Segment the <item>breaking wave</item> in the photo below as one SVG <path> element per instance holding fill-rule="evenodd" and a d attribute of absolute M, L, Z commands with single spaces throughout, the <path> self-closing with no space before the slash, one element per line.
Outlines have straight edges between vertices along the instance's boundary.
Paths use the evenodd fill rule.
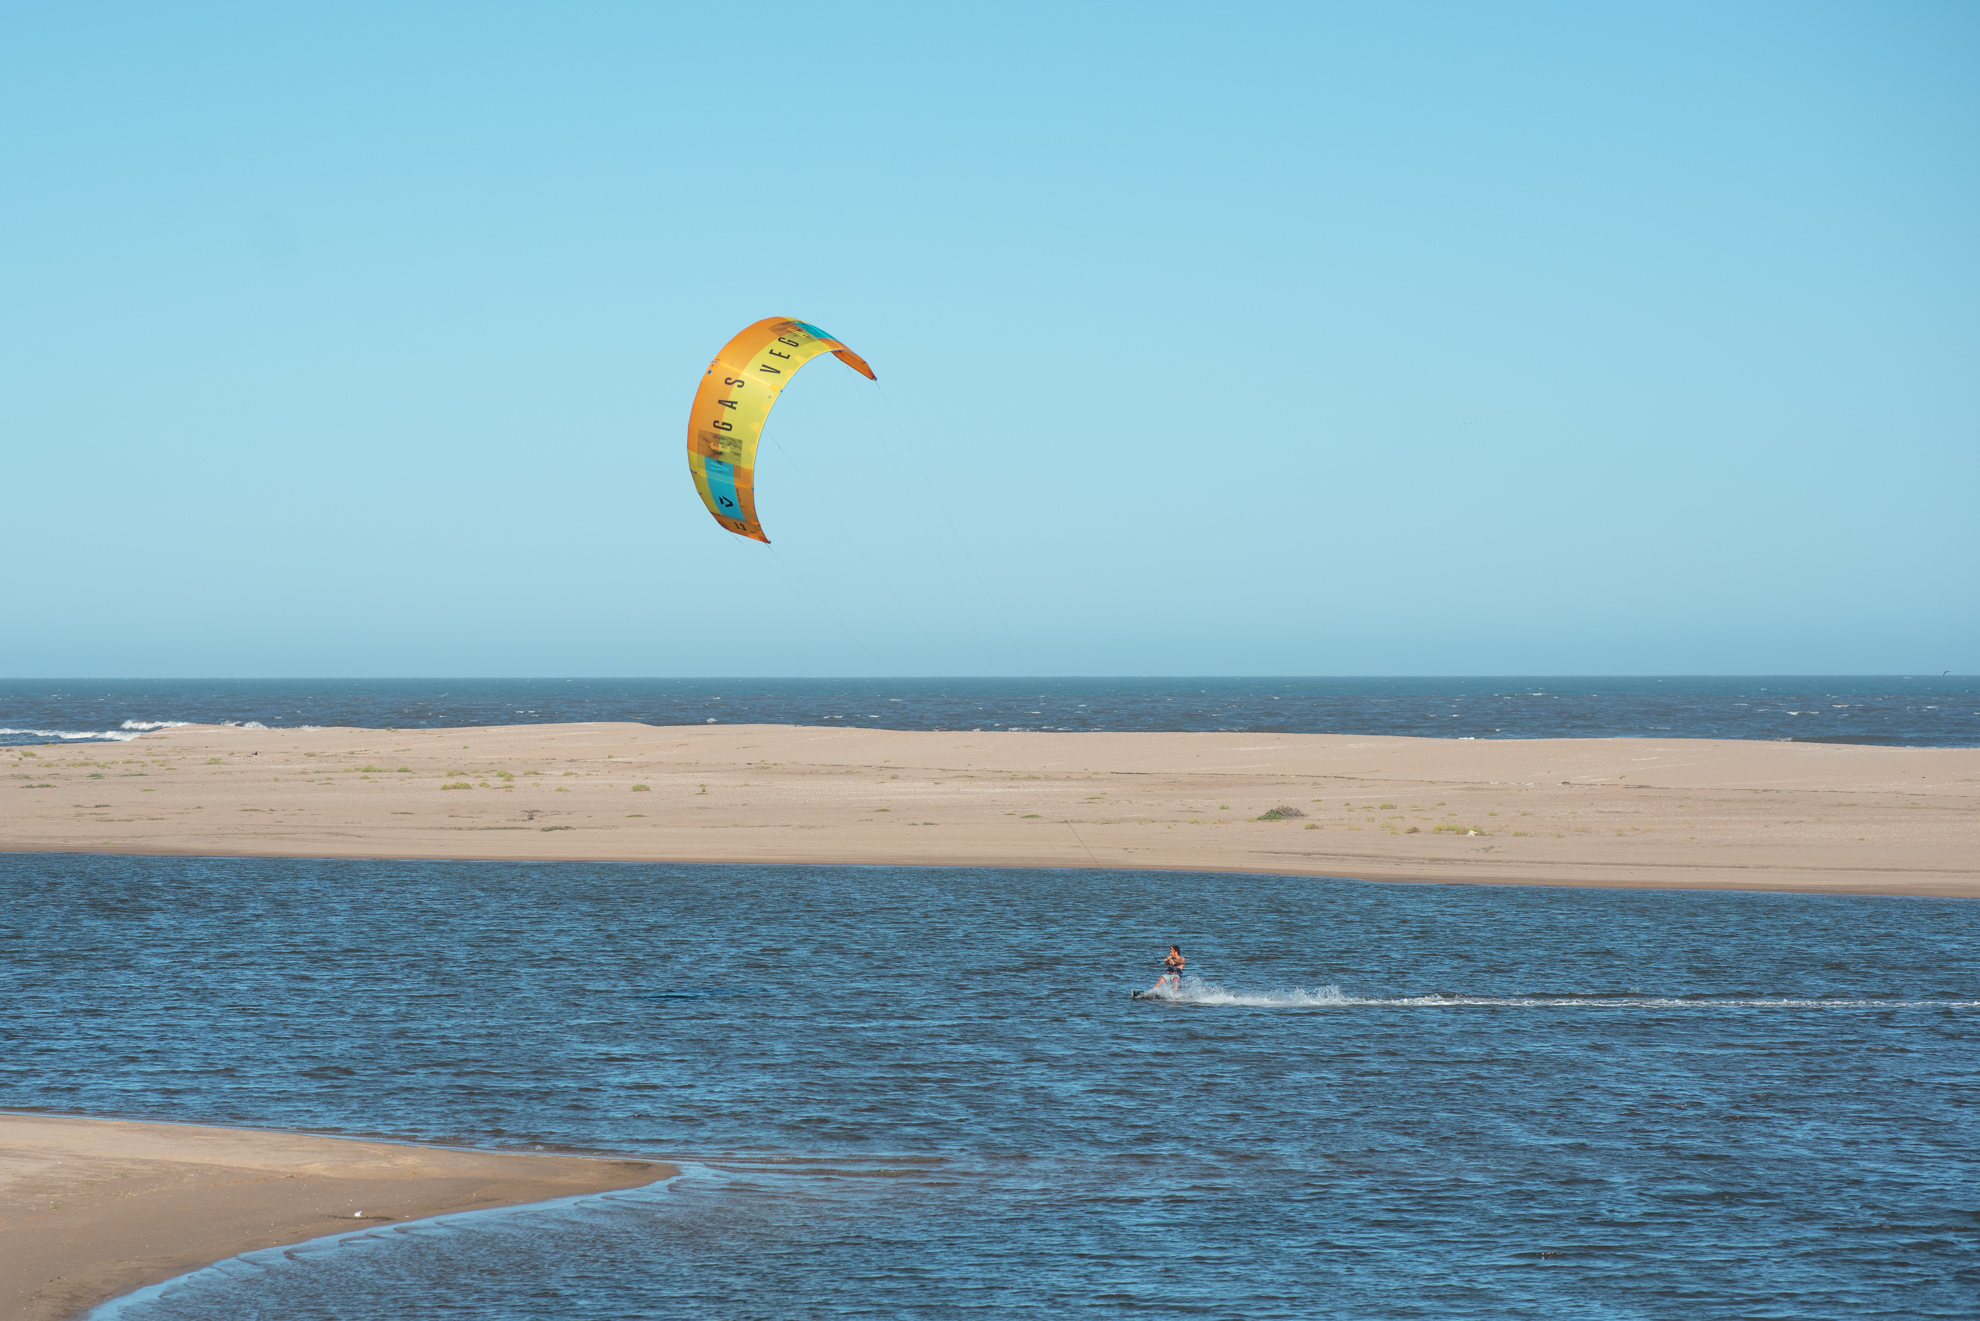
<path fill-rule="evenodd" d="M 79 731 L 73 730 L 0 727 L 0 738 L 72 741 L 130 741 L 149 731 L 187 727 L 199 722 L 179 720 L 124 720 L 116 729 Z M 258 720 L 224 720 L 215 722 L 223 726 L 251 730 L 262 730 L 270 728 Z"/>
<path fill-rule="evenodd" d="M 0 727 L 0 737 L 17 736 L 45 739 L 57 739 L 67 741 L 128 741 L 139 736 L 137 732 L 108 731 L 76 731 L 8 728 Z"/>
<path fill-rule="evenodd" d="M 1397 997 L 1369 997 L 1346 994 L 1335 985 L 1264 992 L 1237 992 L 1201 978 L 1188 977 L 1177 994 L 1143 990 L 1140 997 L 1184 1005 L 1294 1009 L 1336 1009 L 1361 1007 L 1446 1008 L 1469 1007 L 1593 1009 L 1674 1009 L 1759 1008 L 1808 1009 L 1980 1009 L 1980 1000 L 1933 1000 L 1693 997 L 1632 995 L 1569 995 L 1485 996 L 1442 993 Z"/>

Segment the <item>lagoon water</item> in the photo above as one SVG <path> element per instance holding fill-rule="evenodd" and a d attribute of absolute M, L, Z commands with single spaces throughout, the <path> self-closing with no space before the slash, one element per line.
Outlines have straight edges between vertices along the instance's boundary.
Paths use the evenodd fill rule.
<path fill-rule="evenodd" d="M 1785 676 L 1586 678 L 1500 676 L 1415 678 L 633 679 L 0 680 L 0 744 L 116 741 L 171 722 L 416 728 L 626 720 L 651 724 L 754 723 L 901 729 L 1242 731 L 1482 738 L 1654 737 L 1767 739 L 1915 746 L 1980 746 L 1980 682 L 1969 676 Z"/>
<path fill-rule="evenodd" d="M 9 856 L 0 859 L 0 1107 L 675 1158 L 685 1172 L 667 1187 L 354 1233 L 233 1261 L 105 1308 L 120 1321 L 358 1318 L 982 1317 L 1134 1314 L 1209 1317 L 1974 1317 L 1980 1307 L 1980 906 L 1970 902 L 1722 893 L 1377 885 L 1305 878 L 1108 872 Z M 1199 973 L 1179 1003 L 1131 1001 L 1173 938 Z"/>

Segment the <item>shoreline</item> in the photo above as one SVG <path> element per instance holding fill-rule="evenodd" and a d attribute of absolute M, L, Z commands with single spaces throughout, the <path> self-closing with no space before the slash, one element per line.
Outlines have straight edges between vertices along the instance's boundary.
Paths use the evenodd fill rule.
<path fill-rule="evenodd" d="M 661 726 L 599 723 L 412 730 L 173 727 L 118 744 L 0 748 L 0 852 L 225 857 L 1087 868 L 1309 875 L 1383 882 L 1478 883 L 1980 897 L 1980 749 L 1670 739 L 1474 740 L 1312 734 L 941 732 L 747 725 Z"/>
<path fill-rule="evenodd" d="M 1744 884 L 1730 868 L 1713 868 L 1709 879 L 1695 879 L 1698 868 L 1682 864 L 1624 864 L 1621 875 L 1603 876 L 1584 864 L 1568 877 L 1537 875 L 1439 875 L 1364 866 L 1353 875 L 1322 869 L 1212 864 L 1045 862 L 966 858 L 942 860 L 885 857 L 777 859 L 643 855 L 547 857 L 533 854 L 403 855 L 381 852 L 320 853 L 307 851 L 166 849 L 62 848 L 23 850 L 0 846 L 0 856 L 108 856 L 221 860 L 280 860 L 330 862 L 482 862 L 634 865 L 922 868 L 980 870 L 1125 870 L 1195 874 L 1295 876 L 1373 884 L 1721 891 L 1902 898 L 1980 898 L 1980 884 L 1968 890 L 1969 872 L 1920 873 L 1912 869 L 1888 868 L 1891 879 L 1880 886 L 1873 878 L 1877 869 L 1850 868 L 1843 879 L 1827 884 L 1819 874 L 1806 875 L 1800 884 L 1786 885 L 1756 876 Z M 1660 877 L 1652 869 L 1660 865 L 1671 870 Z"/>
<path fill-rule="evenodd" d="M 678 1173 L 672 1165 L 650 1160 L 477 1150 L 283 1131 L 0 1111 L 0 1232 L 10 1249 L 0 1261 L 0 1317 L 28 1321 L 65 1321 L 118 1297 L 256 1249 L 295 1244 L 350 1229 L 645 1186 Z"/>

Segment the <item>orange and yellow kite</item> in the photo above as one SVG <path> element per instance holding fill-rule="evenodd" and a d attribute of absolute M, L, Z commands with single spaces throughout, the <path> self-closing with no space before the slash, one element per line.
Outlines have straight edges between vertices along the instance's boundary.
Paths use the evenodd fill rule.
<path fill-rule="evenodd" d="M 802 365 L 827 350 L 869 379 L 877 379 L 866 361 L 819 328 L 794 319 L 774 317 L 752 324 L 729 341 L 710 365 L 696 393 L 688 433 L 688 462 L 697 490 L 712 515 L 725 529 L 768 544 L 754 508 L 753 482 L 757 448 L 763 426 L 783 386 Z"/>

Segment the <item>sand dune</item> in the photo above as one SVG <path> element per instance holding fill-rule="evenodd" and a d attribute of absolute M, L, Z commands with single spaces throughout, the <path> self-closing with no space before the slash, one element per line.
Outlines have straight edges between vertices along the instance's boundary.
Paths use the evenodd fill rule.
<path fill-rule="evenodd" d="M 1213 733 L 938 733 L 758 726 L 658 727 L 606 723 L 430 730 L 176 728 L 119 744 L 0 751 L 0 849 L 165 854 L 1127 867 L 1303 873 L 1382 880 L 1733 888 L 1958 896 L 1980 895 L 1980 749 L 1915 749 L 1714 740 L 1477 740 Z M 1280 806 L 1304 815 L 1259 821 Z"/>

